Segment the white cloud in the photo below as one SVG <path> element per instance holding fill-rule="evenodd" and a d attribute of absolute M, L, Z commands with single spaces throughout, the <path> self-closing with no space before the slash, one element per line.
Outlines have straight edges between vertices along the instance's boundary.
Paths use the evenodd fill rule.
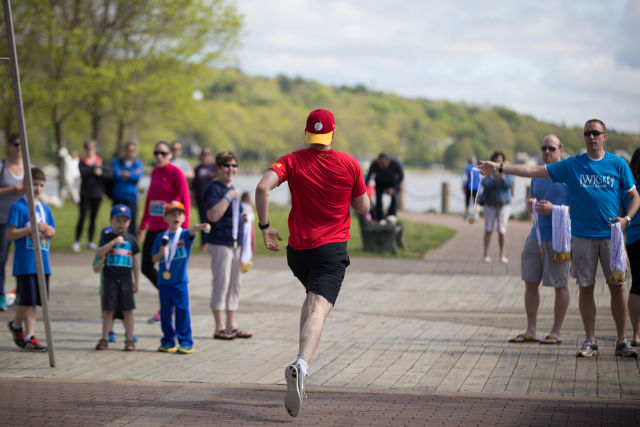
<path fill-rule="evenodd" d="M 603 118 L 610 128 L 640 133 L 640 54 L 637 45 L 640 35 L 640 2 L 620 0 L 604 2 L 599 1 L 543 0 L 538 1 L 494 0 L 488 5 L 474 0 L 432 1 L 407 0 L 403 1 L 326 0 L 320 3 L 309 0 L 238 0 L 239 8 L 245 15 L 246 38 L 239 54 L 242 70 L 253 75 L 274 76 L 278 74 L 301 77 L 335 85 L 363 84 L 377 90 L 393 92 L 406 96 L 502 105 L 556 123 L 581 126 L 585 119 L 595 116 Z"/>

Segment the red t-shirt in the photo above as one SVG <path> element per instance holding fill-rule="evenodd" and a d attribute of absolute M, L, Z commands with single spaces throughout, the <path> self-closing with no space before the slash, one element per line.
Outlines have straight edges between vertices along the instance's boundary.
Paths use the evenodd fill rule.
<path fill-rule="evenodd" d="M 315 248 L 324 244 L 347 241 L 350 237 L 350 214 L 349 210 L 351 199 L 360 196 L 367 191 L 359 163 L 348 154 L 334 150 L 320 151 L 310 147 L 280 157 L 271 168 L 279 176 L 279 185 L 287 180 L 291 194 L 292 205 L 288 220 L 290 234 L 288 244 L 294 249 L 298 250 Z"/>

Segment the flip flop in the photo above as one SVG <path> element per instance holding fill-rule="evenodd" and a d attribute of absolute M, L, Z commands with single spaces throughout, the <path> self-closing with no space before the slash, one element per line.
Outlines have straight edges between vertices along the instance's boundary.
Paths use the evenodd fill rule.
<path fill-rule="evenodd" d="M 222 330 L 215 332 L 213 338 L 216 339 L 227 340 L 231 340 L 235 338 L 236 334 L 229 332 L 225 330 Z"/>
<path fill-rule="evenodd" d="M 521 333 L 507 342 L 512 343 L 536 343 L 540 341 L 536 338 L 523 333 Z"/>
<path fill-rule="evenodd" d="M 640 346 L 640 342 L 632 341 L 631 344 L 631 346 L 636 347 Z"/>
<path fill-rule="evenodd" d="M 556 336 L 552 335 L 548 335 L 542 340 L 540 340 L 540 343 L 543 344 L 560 344 L 562 343 L 562 339 Z"/>
<path fill-rule="evenodd" d="M 244 331 L 238 328 L 237 328 L 227 333 L 234 334 L 236 338 L 248 338 L 252 337 L 252 334 Z"/>

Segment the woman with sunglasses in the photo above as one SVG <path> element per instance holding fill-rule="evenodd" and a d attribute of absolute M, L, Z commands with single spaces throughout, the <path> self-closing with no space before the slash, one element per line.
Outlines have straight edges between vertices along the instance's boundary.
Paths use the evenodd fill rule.
<path fill-rule="evenodd" d="M 189 228 L 190 194 L 186 179 L 182 171 L 170 163 L 171 157 L 171 147 L 167 141 L 158 141 L 154 147 L 154 156 L 155 166 L 152 172 L 143 214 L 137 239 L 142 242 L 144 232 L 146 231 L 142 252 L 141 271 L 152 283 L 158 289 L 158 273 L 151 258 L 151 252 L 154 240 L 159 233 L 163 232 L 168 228 L 168 224 L 164 221 L 164 206 L 174 200 L 181 202 L 185 208 L 185 217 L 184 228 Z M 149 323 L 160 322 L 160 311 L 149 319 Z"/>
<path fill-rule="evenodd" d="M 213 275 L 211 299 L 210 303 L 215 323 L 214 338 L 228 340 L 236 338 L 250 338 L 252 334 L 239 329 L 236 322 L 236 314 L 239 303 L 240 271 L 240 260 L 242 247 L 245 216 L 242 212 L 240 200 L 240 192 L 231 184 L 238 171 L 238 161 L 236 156 L 233 152 L 223 151 L 216 156 L 216 179 L 207 185 L 204 195 L 207 209 L 207 217 L 212 226 L 211 231 L 207 237 L 208 250 L 211 256 L 211 267 Z"/>
<path fill-rule="evenodd" d="M 20 145 L 20 138 L 18 133 L 11 133 L 7 139 L 7 144 L 8 154 L 6 159 L 2 159 L 0 165 L 0 311 L 5 311 L 7 307 L 4 289 L 5 281 L 5 267 L 9 251 L 10 243 L 6 238 L 6 230 L 8 217 L 11 206 L 21 197 L 24 195 L 23 178 L 24 170 Z"/>

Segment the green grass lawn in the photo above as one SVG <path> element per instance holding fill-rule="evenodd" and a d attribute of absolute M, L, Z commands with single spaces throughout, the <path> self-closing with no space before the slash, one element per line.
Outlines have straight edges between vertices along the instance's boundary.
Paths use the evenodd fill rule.
<path fill-rule="evenodd" d="M 363 251 L 359 226 L 356 219 L 352 217 L 351 228 L 352 237 L 348 244 L 350 256 L 357 256 L 401 258 L 422 258 L 425 253 L 440 246 L 455 234 L 455 230 L 450 228 L 407 220 L 403 220 L 405 249 L 398 249 L 398 254 L 374 254 Z M 75 237 L 75 228 L 79 214 L 77 206 L 69 202 L 61 208 L 52 208 L 57 227 L 57 231 L 52 243 L 52 250 L 57 251 L 70 251 Z M 284 250 L 288 237 L 287 217 L 289 210 L 288 206 L 271 205 L 269 217 L 271 225 L 279 231 L 283 239 L 281 246 Z M 111 200 L 105 199 L 101 205 L 96 222 L 96 229 L 95 236 L 96 244 L 101 229 L 109 225 L 109 213 L 112 205 Z M 260 233 L 256 226 L 257 249 L 256 254 L 262 255 L 285 256 L 286 251 L 274 252 L 268 251 L 264 246 Z M 81 238 L 82 247 L 86 249 L 88 221 L 85 221 L 85 228 Z M 198 220 L 197 212 L 193 209 L 193 220 Z M 141 217 L 142 206 L 139 206 L 139 216 Z"/>

